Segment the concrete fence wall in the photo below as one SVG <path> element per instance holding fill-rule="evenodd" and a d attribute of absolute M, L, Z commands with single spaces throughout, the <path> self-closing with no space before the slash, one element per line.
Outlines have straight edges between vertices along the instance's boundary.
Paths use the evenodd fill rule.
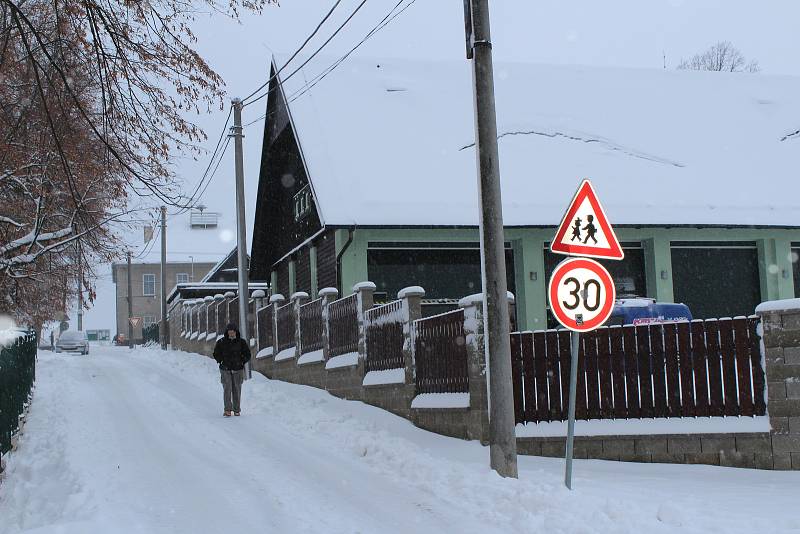
<path fill-rule="evenodd" d="M 766 363 L 769 428 L 763 431 L 663 434 L 577 436 L 574 457 L 624 461 L 702 464 L 769 469 L 800 469 L 800 306 L 794 300 L 783 303 L 773 303 L 758 310 L 762 323 L 762 344 Z M 468 403 L 450 407 L 446 401 L 439 408 L 415 407 L 413 320 L 420 318 L 420 300 L 425 293 L 400 292 L 403 312 L 404 358 L 403 380 L 364 385 L 367 346 L 365 338 L 366 312 L 373 307 L 374 284 L 364 283 L 353 287 L 358 299 L 359 351 L 346 358 L 330 358 L 328 323 L 323 328 L 324 359 L 302 363 L 299 326 L 295 329 L 295 352 L 276 361 L 277 347 L 254 347 L 262 356 L 253 359 L 253 369 L 271 378 L 321 388 L 340 398 L 363 401 L 409 419 L 417 426 L 445 435 L 488 442 L 488 422 L 483 303 L 480 298 L 463 299 L 465 341 L 467 348 L 469 383 Z M 559 457 L 564 455 L 565 437 L 518 437 L 518 453 Z M 191 334 L 181 336 L 180 319 L 172 329 L 174 347 L 211 356 L 214 340 L 192 339 Z M 323 321 L 328 317 L 327 308 L 337 297 L 328 288 L 319 293 L 324 298 Z M 304 294 L 296 294 L 291 298 L 296 310 L 309 298 Z M 276 313 L 271 325 L 256 324 L 256 328 L 276 328 Z M 283 298 L 274 296 L 269 304 L 278 307 Z M 703 426 L 707 422 L 702 418 L 692 418 L 694 423 Z M 576 428 L 579 434 L 582 421 L 577 421 Z M 188 303 L 189 308 L 204 304 Z M 271 337 L 277 345 L 277 334 Z"/>

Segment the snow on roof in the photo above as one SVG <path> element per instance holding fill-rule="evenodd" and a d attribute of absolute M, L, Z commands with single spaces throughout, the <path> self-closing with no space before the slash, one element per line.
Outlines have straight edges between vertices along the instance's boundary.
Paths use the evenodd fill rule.
<path fill-rule="evenodd" d="M 199 282 L 206 283 L 211 276 L 216 273 L 229 258 L 233 255 L 237 253 L 238 246 L 234 246 L 234 247 L 228 254 L 224 256 L 210 269 Z"/>
<path fill-rule="evenodd" d="M 765 75 L 495 63 L 495 78 L 504 221 L 507 226 L 557 225 L 581 179 L 591 179 L 613 224 L 800 225 L 797 174 L 800 163 L 800 139 L 783 138 L 800 126 L 800 78 Z M 283 85 L 322 219 L 326 225 L 477 225 L 478 218 L 471 68 L 469 61 L 433 61 L 350 58 L 307 92 L 297 96 L 304 83 L 333 61 L 318 57 Z M 275 57 L 279 66 L 287 58 Z"/>

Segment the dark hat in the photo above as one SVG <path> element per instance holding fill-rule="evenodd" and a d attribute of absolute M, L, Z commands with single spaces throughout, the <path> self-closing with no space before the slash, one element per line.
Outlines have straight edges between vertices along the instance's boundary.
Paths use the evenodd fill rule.
<path fill-rule="evenodd" d="M 231 330 L 238 331 L 238 328 L 236 324 L 231 322 L 227 325 L 225 330 L 226 332 Z"/>

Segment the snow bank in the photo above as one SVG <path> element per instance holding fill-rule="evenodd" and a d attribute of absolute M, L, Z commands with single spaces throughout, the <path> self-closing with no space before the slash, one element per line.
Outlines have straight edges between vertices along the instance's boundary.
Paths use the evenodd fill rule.
<path fill-rule="evenodd" d="M 326 363 L 326 368 L 327 370 L 357 365 L 359 356 L 358 352 L 352 352 L 333 357 L 329 359 Z"/>
<path fill-rule="evenodd" d="M 783 299 L 763 302 L 756 307 L 755 312 L 758 313 L 764 313 L 777 311 L 800 310 L 800 298 L 795 298 L 791 299 Z"/>
<path fill-rule="evenodd" d="M 324 361 L 324 354 L 322 349 L 303 354 L 298 358 L 297 363 L 299 365 L 311 363 L 315 363 Z"/>
<path fill-rule="evenodd" d="M 430 393 L 418 395 L 413 399 L 411 406 L 413 408 L 468 408 L 470 400 L 469 393 Z"/>
<path fill-rule="evenodd" d="M 295 357 L 295 353 L 296 347 L 292 346 L 282 350 L 276 355 L 274 361 L 281 361 L 291 359 Z"/>
<path fill-rule="evenodd" d="M 0 346 L 7 346 L 13 344 L 18 339 L 25 336 L 25 332 L 19 330 L 13 329 L 5 329 L 0 331 Z"/>
<path fill-rule="evenodd" d="M 274 348 L 271 346 L 264 348 L 259 351 L 256 356 L 256 358 L 259 358 L 272 356 Z"/>
<path fill-rule="evenodd" d="M 672 434 L 740 433 L 749 433 L 770 432 L 769 416 L 759 416 L 755 417 L 717 417 L 630 419 L 575 421 L 575 435 L 582 436 L 645 435 Z M 562 437 L 567 435 L 567 422 L 555 421 L 551 422 L 520 424 L 516 426 L 516 437 Z"/>
<path fill-rule="evenodd" d="M 363 386 L 381 385 L 388 384 L 403 384 L 405 381 L 405 368 L 398 368 L 396 369 L 373 371 L 366 373 L 362 383 Z"/>

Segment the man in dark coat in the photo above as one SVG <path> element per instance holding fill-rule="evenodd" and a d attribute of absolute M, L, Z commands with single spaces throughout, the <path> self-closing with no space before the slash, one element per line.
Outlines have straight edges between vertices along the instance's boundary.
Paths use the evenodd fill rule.
<path fill-rule="evenodd" d="M 217 341 L 213 353 L 214 359 L 218 362 L 220 370 L 224 396 L 224 417 L 230 417 L 231 413 L 236 416 L 241 416 L 240 404 L 241 388 L 244 377 L 244 365 L 251 360 L 251 353 L 247 342 L 242 339 L 236 324 L 231 323 L 226 326 L 226 334 Z"/>

